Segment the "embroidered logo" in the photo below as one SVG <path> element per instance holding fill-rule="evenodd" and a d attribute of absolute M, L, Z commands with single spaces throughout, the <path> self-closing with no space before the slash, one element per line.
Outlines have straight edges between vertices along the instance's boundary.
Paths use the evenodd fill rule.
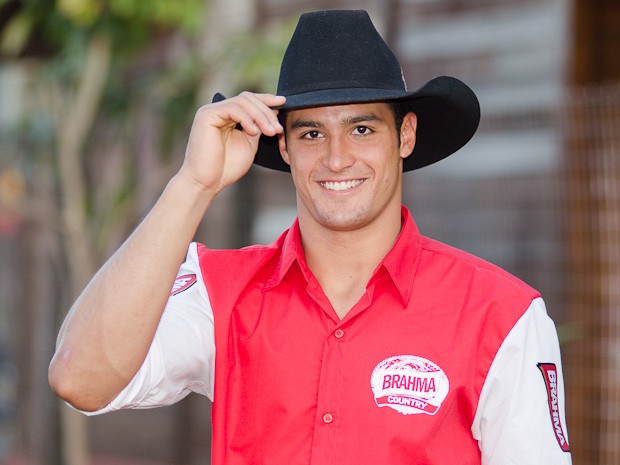
<path fill-rule="evenodd" d="M 186 290 L 197 282 L 197 278 L 195 274 L 189 274 L 187 275 L 178 276 L 175 281 L 172 288 L 170 295 L 171 297 L 180 293 Z"/>
<path fill-rule="evenodd" d="M 439 410 L 449 391 L 449 381 L 443 370 L 436 364 L 422 357 L 410 355 L 401 355 L 388 358 L 380 362 L 375 368 L 371 376 L 371 386 L 377 406 L 391 408 L 404 415 L 419 414 L 433 415 Z"/>
<path fill-rule="evenodd" d="M 543 376 L 547 393 L 549 409 L 554 432 L 560 448 L 565 452 L 569 452 L 570 450 L 569 444 L 561 422 L 558 397 L 557 380 L 558 375 L 556 365 L 553 363 L 538 363 L 537 365 Z"/>

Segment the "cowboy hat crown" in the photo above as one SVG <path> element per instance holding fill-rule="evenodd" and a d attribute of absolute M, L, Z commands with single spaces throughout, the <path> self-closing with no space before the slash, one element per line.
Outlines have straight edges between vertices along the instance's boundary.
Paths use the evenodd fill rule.
<path fill-rule="evenodd" d="M 328 10 L 302 14 L 283 58 L 279 78 L 277 94 L 288 98 L 280 110 L 290 110 L 311 107 L 382 101 L 401 101 L 406 111 L 416 113 L 418 121 L 416 144 L 412 154 L 404 160 L 403 170 L 408 171 L 432 164 L 454 153 L 469 141 L 477 129 L 480 117 L 479 103 L 473 91 L 458 79 L 447 76 L 436 77 L 415 91 L 407 90 L 402 68 L 395 55 L 378 33 L 366 10 Z M 280 155 L 276 137 L 262 136 L 254 162 L 261 166 L 282 171 L 291 171 Z M 213 101 L 221 100 L 223 96 L 217 94 Z"/>

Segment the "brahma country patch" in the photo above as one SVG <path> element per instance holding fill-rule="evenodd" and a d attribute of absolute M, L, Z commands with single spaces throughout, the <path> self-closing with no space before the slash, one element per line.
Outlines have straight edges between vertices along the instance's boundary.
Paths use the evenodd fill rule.
<path fill-rule="evenodd" d="M 558 379 L 558 373 L 556 364 L 552 363 L 538 363 L 537 365 L 541 372 L 544 380 L 547 393 L 550 416 L 555 436 L 562 451 L 566 452 L 570 452 L 568 440 L 561 421 L 559 406 L 558 389 L 557 383 Z"/>
<path fill-rule="evenodd" d="M 186 275 L 178 276 L 175 281 L 172 288 L 170 295 L 171 297 L 180 293 L 186 290 L 196 283 L 197 279 L 196 274 L 188 274 Z"/>
<path fill-rule="evenodd" d="M 421 414 L 434 415 L 438 411 L 449 392 L 449 380 L 443 370 L 436 364 L 431 361 L 421 357 L 412 355 L 400 355 L 387 358 L 379 363 L 372 372 L 371 379 L 371 386 L 377 407 L 389 407 L 404 415 Z"/>

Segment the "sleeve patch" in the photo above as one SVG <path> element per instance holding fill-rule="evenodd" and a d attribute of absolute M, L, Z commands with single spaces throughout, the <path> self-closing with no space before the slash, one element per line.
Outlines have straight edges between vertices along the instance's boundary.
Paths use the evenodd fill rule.
<path fill-rule="evenodd" d="M 557 382 L 558 373 L 556 365 L 553 363 L 538 363 L 537 365 L 541 372 L 544 380 L 547 393 L 550 416 L 555 436 L 562 451 L 566 452 L 570 452 L 569 443 L 562 424 L 560 415 L 559 406 Z"/>
<path fill-rule="evenodd" d="M 196 283 L 197 279 L 196 274 L 188 274 L 186 275 L 178 276 L 175 281 L 172 288 L 170 295 L 171 297 L 176 295 L 186 290 Z"/>

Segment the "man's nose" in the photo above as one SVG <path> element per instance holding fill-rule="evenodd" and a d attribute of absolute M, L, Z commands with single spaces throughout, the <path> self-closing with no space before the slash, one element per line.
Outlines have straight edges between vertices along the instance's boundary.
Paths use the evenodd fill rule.
<path fill-rule="evenodd" d="M 323 160 L 324 165 L 334 172 L 339 172 L 349 167 L 354 163 L 354 159 L 351 147 L 346 142 L 345 137 L 331 137 L 325 154 Z"/>

